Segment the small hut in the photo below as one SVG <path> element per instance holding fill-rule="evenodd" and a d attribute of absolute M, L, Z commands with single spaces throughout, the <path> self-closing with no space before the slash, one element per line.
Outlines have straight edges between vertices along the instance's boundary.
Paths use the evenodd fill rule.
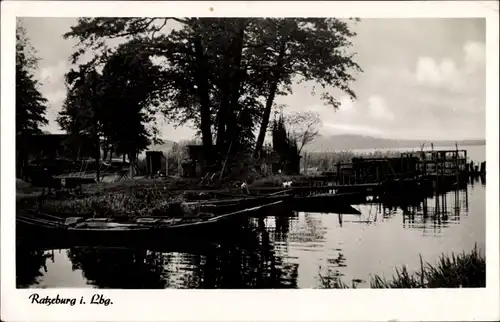
<path fill-rule="evenodd" d="M 147 174 L 152 177 L 158 174 L 162 169 L 162 161 L 164 157 L 163 153 L 160 151 L 147 151 L 146 154 L 146 162 Z"/>

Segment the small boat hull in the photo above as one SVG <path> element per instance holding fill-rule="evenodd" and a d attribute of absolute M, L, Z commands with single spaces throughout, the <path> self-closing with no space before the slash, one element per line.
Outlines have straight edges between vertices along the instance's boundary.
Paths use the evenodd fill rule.
<path fill-rule="evenodd" d="M 342 193 L 338 194 L 323 194 L 293 198 L 290 205 L 293 210 L 300 211 L 331 213 L 352 214 L 357 215 L 361 214 L 358 210 L 352 207 L 352 204 L 357 204 L 365 202 L 367 198 L 363 195 L 358 193 Z"/>
<path fill-rule="evenodd" d="M 16 229 L 19 243 L 42 242 L 51 242 L 55 240 L 63 240 L 70 244 L 90 244 L 95 243 L 103 245 L 118 245 L 148 243 L 158 243 L 177 242 L 185 240 L 191 241 L 202 241 L 228 239 L 236 238 L 240 233 L 241 222 L 236 219 L 242 216 L 258 212 L 269 207 L 273 207 L 282 202 L 276 202 L 200 220 L 199 218 L 185 218 L 178 224 L 165 225 L 161 218 L 157 218 L 149 224 L 145 223 L 123 224 L 112 222 L 104 219 L 91 221 L 92 225 L 85 227 L 79 224 L 68 225 L 61 220 L 45 220 L 20 216 L 17 220 Z"/>
<path fill-rule="evenodd" d="M 149 245 L 154 244 L 159 245 L 183 243 L 187 241 L 190 243 L 203 241 L 203 242 L 216 240 L 221 237 L 229 238 L 232 232 L 238 229 L 229 230 L 231 225 L 237 226 L 237 223 L 212 221 L 202 223 L 195 225 L 188 225 L 165 228 L 143 228 L 121 229 L 71 229 L 52 227 L 34 227 L 18 222 L 17 233 L 19 237 L 17 240 L 19 244 L 30 245 L 60 245 L 56 248 L 60 248 L 61 244 L 71 246 L 79 245 L 92 246 L 130 246 Z"/>

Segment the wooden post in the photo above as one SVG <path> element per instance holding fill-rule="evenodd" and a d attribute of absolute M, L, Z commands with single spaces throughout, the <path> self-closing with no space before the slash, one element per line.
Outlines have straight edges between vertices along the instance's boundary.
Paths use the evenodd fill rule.
<path fill-rule="evenodd" d="M 150 154 L 149 161 L 148 159 L 150 176 L 152 178 L 154 175 L 152 169 L 152 157 Z"/>
<path fill-rule="evenodd" d="M 229 154 L 231 150 L 232 144 L 232 140 L 229 146 L 227 154 L 219 177 L 219 182 L 221 182 L 225 168 L 229 155 Z"/>
<path fill-rule="evenodd" d="M 169 165 L 168 156 L 168 152 L 166 152 L 165 163 L 166 164 L 165 175 L 168 176 Z"/>
<path fill-rule="evenodd" d="M 99 182 L 100 180 L 100 152 L 101 154 L 100 147 L 100 139 L 99 134 L 97 134 L 97 138 L 96 159 L 96 181 Z"/>
<path fill-rule="evenodd" d="M 337 174 L 337 184 L 340 184 L 341 182 L 341 171 L 340 162 L 337 162 L 336 166 Z"/>

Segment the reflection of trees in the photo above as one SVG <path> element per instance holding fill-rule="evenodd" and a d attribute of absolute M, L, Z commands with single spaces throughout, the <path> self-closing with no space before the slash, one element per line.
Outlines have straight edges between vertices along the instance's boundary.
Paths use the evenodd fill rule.
<path fill-rule="evenodd" d="M 327 232 L 320 217 L 319 218 L 306 212 L 296 218 L 303 218 L 304 220 L 303 224 L 300 224 L 292 228 L 288 233 L 288 241 L 293 242 L 305 243 L 316 242 L 324 240 L 325 236 Z M 299 224 L 299 219 L 295 222 Z"/>
<path fill-rule="evenodd" d="M 221 241 L 212 247 L 206 249 L 203 255 L 193 255 L 183 254 L 182 263 L 190 265 L 189 270 L 182 273 L 182 287 L 191 288 L 220 288 L 224 289 L 245 288 L 297 288 L 298 264 L 285 263 L 282 257 L 275 248 L 275 241 L 286 241 L 290 225 L 290 213 L 282 214 L 275 216 L 275 228 L 266 227 L 264 217 L 249 218 L 242 227 L 233 227 L 232 230 L 238 230 L 238 236 L 237 240 Z"/>
<path fill-rule="evenodd" d="M 81 269 L 85 277 L 91 284 L 101 288 L 149 289 L 165 288 L 168 285 L 164 268 L 166 263 L 166 259 L 164 255 L 160 253 L 137 249 L 99 248 L 85 247 L 83 248 L 73 248 L 69 250 L 67 254 L 73 265 L 73 269 Z"/>
<path fill-rule="evenodd" d="M 198 287 L 203 288 L 223 288 L 227 289 L 240 288 L 297 288 L 297 276 L 298 264 L 285 264 L 280 256 L 275 253 L 274 244 L 271 240 L 271 236 L 265 227 L 263 219 L 258 220 L 257 226 L 250 226 L 248 231 L 244 242 L 238 243 L 222 243 L 215 247 L 205 255 L 205 260 L 203 264 L 199 266 L 197 271 L 193 272 L 194 277 L 190 279 L 200 281 Z"/>
<path fill-rule="evenodd" d="M 46 251 L 42 250 L 36 250 L 22 247 L 18 247 L 16 251 L 16 286 L 19 288 L 27 288 L 35 285 L 39 283 L 39 278 L 44 275 L 41 271 L 42 267 L 46 273 L 47 270 L 46 263 L 47 258 L 53 258 L 52 254 Z"/>
<path fill-rule="evenodd" d="M 241 237 L 237 240 L 231 240 L 221 241 L 203 249 L 202 254 L 172 253 L 163 253 L 134 249 L 108 248 L 96 248 L 90 247 L 69 249 L 67 254 L 73 265 L 73 269 L 80 269 L 89 283 L 101 288 L 147 288 L 152 289 L 170 287 L 195 288 L 297 288 L 297 272 L 298 264 L 283 263 L 282 258 L 276 254 L 272 240 L 275 236 L 266 230 L 262 219 L 259 225 L 250 224 L 240 233 Z M 286 228 L 282 227 L 278 229 L 286 234 Z"/>
<path fill-rule="evenodd" d="M 275 216 L 276 223 L 274 239 L 280 241 L 286 241 L 288 236 L 290 225 L 290 217 L 292 217 L 294 213 L 290 211 L 290 215 L 283 215 Z"/>

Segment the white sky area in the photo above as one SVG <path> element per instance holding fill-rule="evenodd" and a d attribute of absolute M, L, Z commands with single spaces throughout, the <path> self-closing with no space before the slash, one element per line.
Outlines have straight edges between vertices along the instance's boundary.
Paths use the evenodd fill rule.
<path fill-rule="evenodd" d="M 275 103 L 288 105 L 285 112 L 304 111 L 318 111 L 323 122 L 321 135 L 356 134 L 396 139 L 420 139 L 449 140 L 485 138 L 485 87 L 485 19 L 416 18 L 412 19 L 364 19 L 352 28 L 359 34 L 353 39 L 353 50 L 357 53 L 356 60 L 364 71 L 352 86 L 359 98 L 353 102 L 344 94 L 336 89 L 332 91 L 342 103 L 339 111 L 324 105 L 319 95 L 311 95 L 311 84 L 298 84 L 293 87 L 293 95 L 277 98 Z M 53 133 L 62 132 L 55 120 L 65 97 L 64 75 L 70 68 L 68 57 L 74 52 L 75 39 L 64 40 L 61 36 L 76 24 L 76 18 L 22 18 L 22 23 L 26 27 L 28 35 L 40 58 L 37 76 L 41 83 L 41 92 L 50 101 L 47 116 L 50 123 L 45 129 Z M 191 138 L 195 131 L 187 127 L 175 127 L 161 120 L 161 138 L 177 141 Z"/>

